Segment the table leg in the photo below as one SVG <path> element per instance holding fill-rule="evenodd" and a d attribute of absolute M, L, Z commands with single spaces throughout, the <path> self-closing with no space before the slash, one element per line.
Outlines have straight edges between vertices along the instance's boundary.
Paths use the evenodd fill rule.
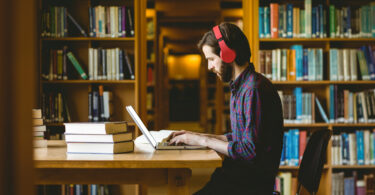
<path fill-rule="evenodd" d="M 139 187 L 139 195 L 147 195 L 148 191 L 147 193 L 147 186 L 144 184 L 140 184 L 138 185 Z"/>
<path fill-rule="evenodd" d="M 191 170 L 186 168 L 182 168 L 184 169 L 168 169 L 168 194 L 171 195 L 186 195 L 190 194 L 189 187 L 191 174 Z"/>

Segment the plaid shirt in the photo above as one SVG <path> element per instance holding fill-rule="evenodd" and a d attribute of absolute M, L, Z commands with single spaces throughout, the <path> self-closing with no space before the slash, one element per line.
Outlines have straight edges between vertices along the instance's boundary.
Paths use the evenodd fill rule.
<path fill-rule="evenodd" d="M 257 156 L 261 156 L 257 163 L 264 164 L 260 166 L 266 166 L 263 161 L 278 161 L 276 162 L 267 162 L 266 164 L 272 163 L 269 168 L 278 168 L 280 159 L 282 143 L 282 134 L 283 124 L 281 102 L 277 92 L 269 80 L 262 75 L 252 70 L 248 67 L 235 80 L 230 82 L 231 95 L 230 104 L 230 115 L 232 132 L 225 134 L 229 142 L 228 149 L 229 157 L 235 160 L 240 159 L 249 162 L 254 162 Z"/>

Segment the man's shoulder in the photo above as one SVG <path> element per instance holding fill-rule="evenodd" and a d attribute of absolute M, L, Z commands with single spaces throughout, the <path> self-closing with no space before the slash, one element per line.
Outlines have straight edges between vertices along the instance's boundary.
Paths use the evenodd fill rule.
<path fill-rule="evenodd" d="M 267 88 L 272 87 L 272 84 L 270 80 L 261 74 L 257 72 L 253 71 L 247 79 L 245 83 L 246 83 L 245 86 L 246 90 L 256 89 L 263 88 Z"/>

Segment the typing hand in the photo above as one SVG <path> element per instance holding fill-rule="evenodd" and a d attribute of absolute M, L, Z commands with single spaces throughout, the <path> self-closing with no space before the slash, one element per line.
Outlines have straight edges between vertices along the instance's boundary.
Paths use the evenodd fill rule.
<path fill-rule="evenodd" d="M 173 132 L 170 136 L 167 137 L 168 142 L 169 140 L 169 145 L 177 145 L 181 144 L 194 145 L 198 145 L 205 146 L 205 136 L 200 135 L 197 133 L 182 130 L 182 131 Z"/>

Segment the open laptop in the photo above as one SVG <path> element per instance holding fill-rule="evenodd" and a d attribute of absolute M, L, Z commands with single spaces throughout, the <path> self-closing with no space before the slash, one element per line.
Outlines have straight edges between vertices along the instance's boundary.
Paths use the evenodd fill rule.
<path fill-rule="evenodd" d="M 207 147 L 202 146 L 182 145 L 168 145 L 168 142 L 157 142 L 141 120 L 138 115 L 135 111 L 132 106 L 126 106 L 126 109 L 132 118 L 143 134 L 149 142 L 155 149 L 162 150 L 177 150 L 190 149 L 188 150 L 195 149 L 207 149 Z"/>

